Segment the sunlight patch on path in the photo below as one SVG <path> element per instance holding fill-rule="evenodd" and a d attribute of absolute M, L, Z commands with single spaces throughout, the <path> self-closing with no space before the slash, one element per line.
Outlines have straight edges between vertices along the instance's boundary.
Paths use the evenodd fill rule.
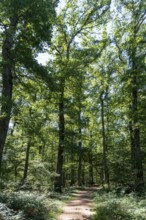
<path fill-rule="evenodd" d="M 73 200 L 66 205 L 63 210 L 61 215 L 56 219 L 58 220 L 91 220 L 91 217 L 94 213 L 93 208 L 93 204 L 91 199 L 91 195 L 96 189 L 91 188 L 91 189 L 78 192 L 78 193 Z"/>

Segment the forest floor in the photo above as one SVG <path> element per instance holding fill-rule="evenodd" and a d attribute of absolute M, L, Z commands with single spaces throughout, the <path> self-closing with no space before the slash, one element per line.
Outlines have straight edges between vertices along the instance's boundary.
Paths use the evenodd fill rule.
<path fill-rule="evenodd" d="M 96 191 L 97 191 L 97 187 L 89 187 L 85 189 L 79 191 L 73 195 L 74 198 L 69 202 L 67 203 L 63 209 L 62 213 L 58 216 L 57 220 L 91 220 L 94 213 L 94 208 L 93 203 L 91 197 L 92 193 Z"/>

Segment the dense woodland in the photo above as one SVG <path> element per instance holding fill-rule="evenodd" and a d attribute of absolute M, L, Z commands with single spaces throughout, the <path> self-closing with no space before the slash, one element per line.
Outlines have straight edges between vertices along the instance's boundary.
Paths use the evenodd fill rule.
<path fill-rule="evenodd" d="M 0 162 L 1 188 L 11 188 L 27 186 L 32 189 L 41 190 L 53 190 L 61 193 L 63 189 L 74 185 L 79 186 L 97 184 L 105 188 L 122 187 L 128 186 L 130 190 L 142 195 L 145 189 L 146 163 L 146 74 L 146 49 L 146 2 L 142 0 L 89 0 L 75 1 L 35 0 L 30 1 L 12 0 L 0 0 L 0 7 L 0 89 Z M 39 54 L 44 54 L 44 59 L 48 61 L 41 63 L 38 58 Z"/>

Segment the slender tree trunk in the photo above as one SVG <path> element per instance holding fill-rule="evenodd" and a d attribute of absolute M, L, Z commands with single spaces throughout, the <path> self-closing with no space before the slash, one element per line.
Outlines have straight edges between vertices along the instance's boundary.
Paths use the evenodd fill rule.
<path fill-rule="evenodd" d="M 9 124 L 11 111 L 12 99 L 12 93 L 13 83 L 12 74 L 13 62 L 13 58 L 11 54 L 11 50 L 13 45 L 14 36 L 16 31 L 16 27 L 18 22 L 18 20 L 17 16 L 11 19 L 9 28 L 5 31 L 6 37 L 3 43 L 2 50 L 2 68 L 3 66 L 2 73 L 2 99 L 1 106 L 0 125 L 0 173 L 1 171 L 2 161 L 3 151 L 7 135 Z"/>
<path fill-rule="evenodd" d="M 132 67 L 133 74 L 132 87 L 132 120 L 133 124 L 132 131 L 132 145 L 131 143 L 132 150 L 131 148 L 132 156 L 134 157 L 132 161 L 133 162 L 133 166 L 135 177 L 135 188 L 136 192 L 141 193 L 139 194 L 143 193 L 144 189 L 144 183 L 143 170 L 142 159 L 142 155 L 140 143 L 140 131 L 139 127 L 138 110 L 138 94 L 137 75 L 137 68 L 135 60 L 135 52 L 133 52 Z"/>
<path fill-rule="evenodd" d="M 109 188 L 109 174 L 107 160 L 107 154 L 106 150 L 107 152 L 106 141 L 105 127 L 104 114 L 104 100 L 103 102 L 104 97 L 103 99 L 104 92 L 103 92 L 100 97 L 101 103 L 101 112 L 102 128 L 102 134 L 103 144 L 102 142 L 103 146 L 103 172 L 104 184 L 105 182 L 108 186 Z"/>
<path fill-rule="evenodd" d="M 84 166 L 82 162 L 82 185 L 85 185 L 85 164 Z"/>
<path fill-rule="evenodd" d="M 92 162 L 93 164 L 92 158 L 92 154 L 89 154 L 89 184 L 92 185 L 94 184 L 93 169 L 93 165 Z"/>
<path fill-rule="evenodd" d="M 78 186 L 81 186 L 82 184 L 82 143 L 80 140 L 79 145 L 79 149 L 78 153 L 79 151 L 78 156 L 79 156 L 78 163 Z"/>
<path fill-rule="evenodd" d="M 131 152 L 131 156 L 132 166 L 134 163 L 135 158 L 134 154 L 135 154 L 134 150 L 135 146 L 134 141 L 133 130 L 133 126 L 132 121 L 133 120 L 129 121 L 129 128 L 130 140 Z"/>
<path fill-rule="evenodd" d="M 67 177 L 65 170 L 62 174 L 62 185 L 65 189 L 66 185 L 66 181 Z"/>
<path fill-rule="evenodd" d="M 30 149 L 31 145 L 31 134 L 28 134 L 28 139 L 26 151 L 26 155 L 24 169 L 23 181 L 22 182 L 26 181 L 27 179 L 28 174 L 29 162 Z M 32 112 L 32 108 L 31 107 L 28 109 L 29 113 L 29 117 L 31 118 Z"/>
<path fill-rule="evenodd" d="M 75 180 L 75 170 L 73 164 L 71 167 L 71 177 L 70 186 L 73 186 L 74 185 L 76 181 Z"/>
<path fill-rule="evenodd" d="M 54 188 L 54 189 L 56 192 L 60 192 L 61 194 L 62 190 L 62 177 L 63 171 L 62 173 L 63 169 L 63 157 L 64 143 L 64 139 L 65 135 L 64 137 L 65 128 L 64 111 L 64 81 L 63 79 L 62 85 L 62 89 L 59 102 L 59 142 L 58 151 L 57 166 L 56 171 L 57 175 L 55 179 Z"/>
<path fill-rule="evenodd" d="M 30 150 L 31 144 L 31 140 L 30 137 L 27 144 L 26 155 L 24 169 L 23 182 L 27 180 L 28 173 L 29 161 Z"/>
<path fill-rule="evenodd" d="M 70 178 L 71 176 L 70 186 L 73 186 L 75 183 L 75 169 L 74 164 L 71 164 L 71 169 L 70 173 L 71 171 Z M 74 143 L 73 138 L 72 136 L 72 141 L 71 154 L 71 159 L 70 157 L 71 163 L 74 163 L 74 154 L 73 147 Z"/>
<path fill-rule="evenodd" d="M 79 126 L 79 138 L 80 140 L 78 146 L 78 158 L 79 156 L 78 165 L 78 186 L 81 186 L 82 184 L 82 143 L 81 138 L 82 134 L 81 127 L 81 107 L 79 107 L 79 122 L 78 120 Z"/>
<path fill-rule="evenodd" d="M 14 167 L 15 180 L 15 184 L 17 181 L 17 174 L 18 176 L 17 168 L 18 168 L 16 164 Z"/>

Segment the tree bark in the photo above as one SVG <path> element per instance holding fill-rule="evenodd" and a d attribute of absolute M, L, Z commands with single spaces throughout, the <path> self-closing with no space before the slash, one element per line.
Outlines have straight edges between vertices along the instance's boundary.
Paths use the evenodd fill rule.
<path fill-rule="evenodd" d="M 82 184 L 82 144 L 80 140 L 79 145 L 79 151 L 78 155 L 79 153 L 78 167 L 78 186 L 81 186 Z"/>
<path fill-rule="evenodd" d="M 135 152 L 134 148 L 135 148 L 134 138 L 133 133 L 133 124 L 131 119 L 129 122 L 129 129 L 130 139 L 131 153 L 131 158 L 132 164 L 134 164 L 135 156 L 134 157 Z M 131 112 L 131 106 L 130 108 L 130 114 Z"/>
<path fill-rule="evenodd" d="M 82 180 L 81 178 L 82 182 L 81 181 L 82 185 L 85 185 L 85 167 L 82 161 Z"/>
<path fill-rule="evenodd" d="M 75 177 L 75 170 L 73 164 L 71 167 L 71 177 L 70 186 L 73 186 L 75 183 L 76 182 Z"/>
<path fill-rule="evenodd" d="M 107 154 L 106 150 L 107 152 L 106 141 L 105 127 L 104 114 L 104 99 L 103 101 L 104 97 L 103 99 L 104 92 L 103 93 L 102 92 L 100 97 L 101 105 L 101 112 L 102 128 L 102 137 L 103 143 L 102 141 L 103 149 L 103 172 L 104 184 L 105 182 L 108 186 L 109 188 L 109 174 L 107 160 Z"/>
<path fill-rule="evenodd" d="M 61 194 L 62 190 L 62 177 L 63 171 L 62 173 L 63 169 L 63 155 L 64 145 L 64 141 L 65 133 L 64 135 L 65 130 L 65 126 L 64 113 L 64 79 L 61 83 L 62 89 L 60 96 L 59 105 L 59 144 L 58 149 L 57 166 L 56 170 L 57 176 L 55 178 L 54 189 L 56 192 L 60 192 Z"/>
<path fill-rule="evenodd" d="M 27 180 L 28 173 L 29 161 L 29 156 L 30 152 L 31 142 L 30 137 L 27 144 L 26 154 L 25 163 L 24 169 L 23 182 Z"/>
<path fill-rule="evenodd" d="M 92 185 L 94 184 L 93 169 L 93 163 L 92 154 L 89 154 L 89 184 Z"/>
<path fill-rule="evenodd" d="M 73 186 L 75 183 L 76 182 L 75 177 L 75 169 L 74 164 L 71 164 L 70 178 L 71 179 L 70 182 L 70 186 Z M 73 149 L 74 143 L 73 138 L 72 136 L 72 141 L 71 154 L 71 159 L 70 157 L 71 163 L 74 163 L 74 153 Z"/>
<path fill-rule="evenodd" d="M 134 172 L 135 178 L 135 188 L 136 192 L 141 193 L 139 194 L 143 193 L 144 189 L 144 181 L 143 172 L 142 155 L 140 143 L 140 131 L 139 127 L 138 108 L 138 92 L 137 73 L 137 67 L 135 59 L 135 52 L 133 52 L 132 61 L 132 71 L 133 75 L 132 86 L 132 126 L 133 124 L 132 130 L 132 134 L 131 138 L 132 142 L 131 147 L 131 151 L 133 159 L 132 160 Z"/>
<path fill-rule="evenodd" d="M 9 27 L 6 31 L 5 29 L 5 37 L 2 48 L 2 68 L 3 66 L 2 73 L 2 99 L 1 106 L 0 125 L 0 173 L 1 171 L 2 165 L 2 161 L 3 151 L 7 135 L 9 124 L 11 113 L 12 99 L 13 79 L 12 74 L 12 70 L 14 65 L 13 61 L 13 57 L 11 53 L 12 48 L 13 46 L 13 42 L 16 31 L 16 29 L 18 22 L 18 17 L 16 16 L 12 18 L 11 18 Z"/>
<path fill-rule="evenodd" d="M 81 107 L 79 107 L 79 122 L 78 120 L 79 126 L 79 137 L 80 141 L 79 139 L 78 150 L 78 158 L 79 156 L 78 165 L 78 186 L 81 186 L 82 184 L 82 143 L 81 138 L 82 134 L 81 127 Z"/>

